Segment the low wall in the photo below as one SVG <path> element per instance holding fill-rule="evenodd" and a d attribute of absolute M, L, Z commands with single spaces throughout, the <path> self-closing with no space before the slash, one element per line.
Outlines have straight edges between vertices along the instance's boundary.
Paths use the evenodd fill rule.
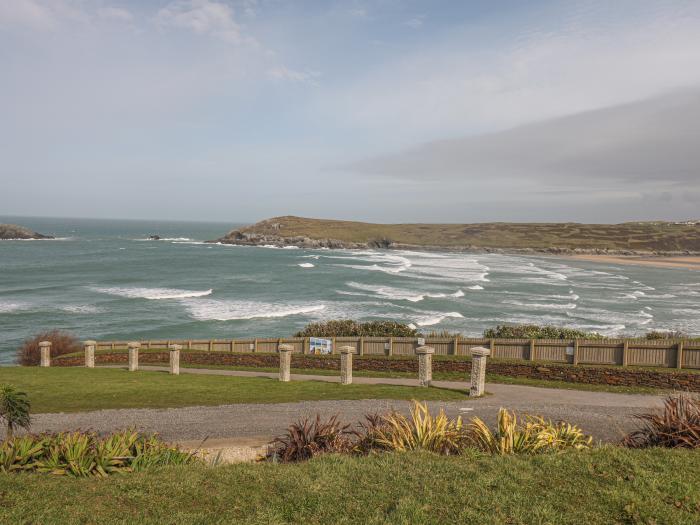
<path fill-rule="evenodd" d="M 580 365 L 563 365 L 552 363 L 521 363 L 489 359 L 487 365 L 487 373 L 513 377 L 615 386 L 644 387 L 700 392 L 700 373 L 677 371 L 661 371 L 653 369 L 590 366 Z M 279 357 L 275 354 L 255 354 L 204 352 L 184 352 L 180 355 L 182 364 L 275 368 L 279 366 Z M 353 362 L 353 369 L 358 371 L 397 372 L 410 372 L 418 374 L 418 360 L 414 358 L 396 358 L 356 356 Z M 340 370 L 340 356 L 319 356 L 292 354 L 292 368 L 311 369 Z M 433 360 L 433 372 L 464 372 L 466 380 L 471 369 L 471 363 L 469 359 L 437 358 Z M 123 352 L 96 354 L 96 364 L 126 364 L 129 357 Z M 139 357 L 139 362 L 145 364 L 166 364 L 169 359 L 169 352 L 142 352 Z M 82 357 L 57 357 L 52 362 L 52 366 L 83 366 L 85 361 Z"/>

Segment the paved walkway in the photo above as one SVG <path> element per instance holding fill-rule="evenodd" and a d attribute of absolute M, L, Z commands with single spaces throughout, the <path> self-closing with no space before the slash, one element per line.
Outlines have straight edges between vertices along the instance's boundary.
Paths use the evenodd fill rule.
<path fill-rule="evenodd" d="M 408 411 L 410 402 L 395 400 L 353 400 L 349 401 L 319 401 L 271 404 L 244 404 L 166 409 L 114 409 L 80 413 L 40 414 L 33 416 L 32 431 L 37 432 L 53 432 L 77 429 L 89 429 L 105 432 L 131 427 L 146 432 L 158 432 L 164 439 L 180 442 L 212 439 L 243 440 L 248 443 L 263 443 L 284 431 L 289 424 L 303 417 L 314 417 L 318 413 L 325 417 L 338 413 L 345 422 L 358 422 L 367 414 L 392 410 Z M 500 406 L 518 411 L 542 415 L 553 420 L 563 419 L 579 425 L 598 440 L 617 441 L 634 426 L 632 415 L 660 407 L 662 403 L 660 396 L 605 393 L 488 383 L 486 388 L 490 395 L 477 399 L 466 398 L 462 401 L 428 403 L 432 409 L 442 408 L 451 416 L 463 415 L 466 419 L 476 415 L 493 425 Z M 180 373 L 254 377 L 278 377 L 275 373 L 262 372 L 182 368 Z M 354 377 L 354 383 L 379 384 L 417 385 L 417 379 Z M 339 382 L 338 376 L 301 375 L 293 373 L 292 380 L 305 380 Z M 433 381 L 435 387 L 465 390 L 470 386 L 467 382 Z M 142 366 L 142 370 L 167 371 L 167 366 Z"/>

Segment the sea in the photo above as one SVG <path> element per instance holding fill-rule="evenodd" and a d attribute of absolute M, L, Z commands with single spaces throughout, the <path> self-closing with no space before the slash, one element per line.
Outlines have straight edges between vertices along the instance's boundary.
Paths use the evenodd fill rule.
<path fill-rule="evenodd" d="M 246 247 L 205 243 L 240 225 L 225 223 L 0 217 L 0 223 L 17 223 L 58 238 L 54 240 L 0 241 L 0 364 L 14 363 L 16 348 L 28 337 L 51 328 L 69 331 L 81 339 L 116 340 L 178 339 L 288 336 L 311 322 L 332 319 L 393 320 L 412 324 L 426 331 L 447 330 L 478 337 L 484 329 L 505 323 L 551 324 L 603 333 L 610 336 L 639 335 L 651 330 L 676 330 L 700 334 L 700 271 L 597 263 L 546 256 L 378 250 L 317 250 L 269 247 Z M 162 240 L 149 240 L 149 235 L 159 235 Z"/>

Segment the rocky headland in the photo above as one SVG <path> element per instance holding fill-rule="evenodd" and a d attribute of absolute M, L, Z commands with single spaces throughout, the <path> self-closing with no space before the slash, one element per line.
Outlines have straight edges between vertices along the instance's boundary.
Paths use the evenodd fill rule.
<path fill-rule="evenodd" d="M 377 248 L 386 249 L 460 251 L 495 253 L 568 255 L 634 256 L 639 257 L 700 255 L 700 224 L 658 222 L 611 224 L 545 223 L 412 224 L 377 224 L 284 216 L 268 219 L 246 227 L 233 230 L 222 237 L 207 242 L 251 246 L 295 246 L 300 248 L 359 249 Z"/>
<path fill-rule="evenodd" d="M 14 240 L 47 239 L 53 239 L 55 237 L 35 232 L 25 227 L 13 224 L 0 224 L 0 240 Z"/>

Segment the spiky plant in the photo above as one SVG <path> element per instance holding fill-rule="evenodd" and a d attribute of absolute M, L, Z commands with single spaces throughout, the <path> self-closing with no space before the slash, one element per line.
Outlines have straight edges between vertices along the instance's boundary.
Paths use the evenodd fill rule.
<path fill-rule="evenodd" d="M 278 437 L 271 442 L 272 446 L 267 458 L 275 461 L 286 462 L 304 461 L 320 454 L 334 452 L 349 452 L 353 445 L 351 437 L 354 433 L 350 429 L 350 425 L 345 425 L 339 422 L 337 414 L 326 421 L 322 421 L 318 413 L 314 421 L 306 419 L 290 425 L 285 435 Z"/>
<path fill-rule="evenodd" d="M 578 450 L 591 447 L 592 438 L 586 435 L 576 426 L 565 422 L 553 423 L 541 417 L 526 415 L 523 421 L 519 422 L 516 414 L 502 408 L 499 411 L 496 429 L 492 431 L 480 418 L 473 418 L 466 430 L 467 439 L 470 445 L 483 452 L 495 455 L 526 454 L 535 454 L 572 449 Z"/>
<path fill-rule="evenodd" d="M 441 408 L 435 417 L 430 412 L 426 404 L 413 401 L 409 418 L 398 412 L 394 412 L 382 417 L 380 421 L 367 420 L 373 425 L 368 434 L 374 448 L 393 451 L 404 451 L 421 449 L 445 455 L 458 454 L 463 447 L 464 436 L 461 416 L 454 419 L 449 419 Z"/>
<path fill-rule="evenodd" d="M 696 449 L 700 448 L 700 398 L 685 394 L 669 395 L 664 401 L 664 407 L 662 413 L 646 413 L 635 416 L 642 424 L 641 428 L 629 434 L 623 440 L 623 445 L 632 448 L 661 447 L 672 448 L 683 448 Z"/>
<path fill-rule="evenodd" d="M 14 431 L 17 427 L 28 429 L 31 423 L 30 410 L 30 404 L 26 393 L 19 391 L 10 385 L 2 385 L 0 388 L 0 418 L 4 420 L 6 424 L 6 436 L 8 440 L 13 437 Z"/>

